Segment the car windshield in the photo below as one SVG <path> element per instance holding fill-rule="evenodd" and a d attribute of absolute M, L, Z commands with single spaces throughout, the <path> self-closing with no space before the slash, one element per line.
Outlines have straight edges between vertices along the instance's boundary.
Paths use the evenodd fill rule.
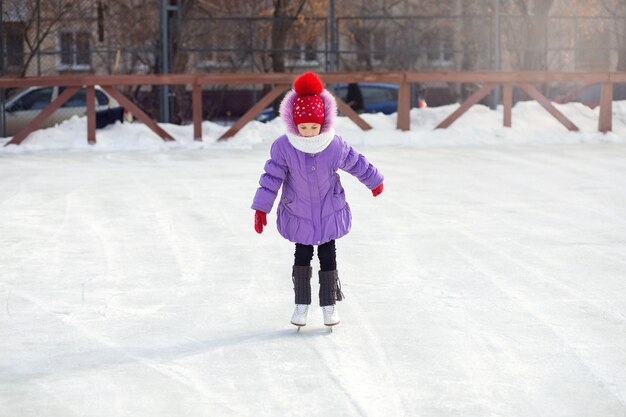
<path fill-rule="evenodd" d="M 109 99 L 108 97 L 104 92 L 99 90 L 95 90 L 96 97 L 97 99 L 98 105 L 108 105 L 109 103 Z"/>
<path fill-rule="evenodd" d="M 384 102 L 395 101 L 394 95 L 392 90 L 384 88 L 374 87 L 362 87 L 363 100 L 367 103 L 379 103 Z"/>
<path fill-rule="evenodd" d="M 48 106 L 51 101 L 53 88 L 50 87 L 43 88 L 37 89 L 26 94 L 15 102 L 14 106 L 14 110 L 41 110 Z"/>
<path fill-rule="evenodd" d="M 386 102 L 397 101 L 397 91 L 391 88 L 380 86 L 364 86 L 359 84 L 363 97 L 364 103 L 382 103 Z M 346 86 L 341 86 L 336 88 L 336 93 L 343 101 L 347 101 L 347 96 L 348 90 Z"/>
<path fill-rule="evenodd" d="M 86 107 L 86 88 L 82 88 L 74 94 L 71 98 L 61 106 L 65 108 L 74 107 Z M 65 87 L 59 87 L 59 96 L 65 89 Z"/>

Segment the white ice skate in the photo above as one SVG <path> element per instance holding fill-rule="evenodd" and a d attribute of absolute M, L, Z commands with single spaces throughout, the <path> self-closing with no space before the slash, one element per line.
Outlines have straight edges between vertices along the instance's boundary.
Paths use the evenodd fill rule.
<path fill-rule="evenodd" d="M 327 326 L 332 326 L 336 325 L 340 323 L 340 321 L 337 309 L 335 305 L 331 305 L 327 306 L 322 307 L 324 319 L 324 324 Z"/>
<path fill-rule="evenodd" d="M 291 322 L 293 324 L 300 327 L 306 325 L 307 317 L 308 313 L 309 305 L 305 304 L 296 304 L 292 317 Z"/>

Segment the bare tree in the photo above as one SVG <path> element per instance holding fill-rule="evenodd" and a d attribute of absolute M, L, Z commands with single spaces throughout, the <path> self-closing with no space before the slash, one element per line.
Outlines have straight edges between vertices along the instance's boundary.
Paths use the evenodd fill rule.
<path fill-rule="evenodd" d="M 25 47 L 23 64 L 21 69 L 20 76 L 25 76 L 31 64 L 45 43 L 49 38 L 58 28 L 61 22 L 72 13 L 76 11 L 76 7 L 70 1 L 56 2 L 49 2 L 33 0 L 4 0 L 2 21 L 11 20 L 10 12 L 21 22 L 24 37 L 23 42 Z"/>
<path fill-rule="evenodd" d="M 524 38 L 525 51 L 523 52 L 522 69 L 527 70 L 547 70 L 547 42 L 548 16 L 555 0 L 514 0 L 515 5 L 524 18 L 523 23 Z"/>
<path fill-rule="evenodd" d="M 112 62 L 108 62 L 110 73 L 135 73 L 139 72 L 148 73 L 155 72 L 156 58 L 159 37 L 158 26 L 158 9 L 154 5 L 154 0 L 101 0 L 104 14 L 102 25 L 106 28 L 104 43 L 107 51 L 115 51 Z M 142 13 L 137 13 L 138 9 Z M 110 54 L 107 59 L 111 58 Z"/>
<path fill-rule="evenodd" d="M 273 16 L 273 21 L 271 35 L 271 44 L 272 50 L 270 54 L 272 61 L 272 68 L 274 72 L 285 72 L 285 56 L 286 42 L 291 28 L 296 20 L 301 14 L 308 0 L 273 0 L 274 7 Z"/>
<path fill-rule="evenodd" d="M 612 17 L 621 17 L 614 20 L 615 39 L 618 48 L 617 57 L 618 57 L 616 71 L 626 71 L 626 17 L 626 0 L 601 0 L 602 5 L 606 12 L 608 12 Z"/>

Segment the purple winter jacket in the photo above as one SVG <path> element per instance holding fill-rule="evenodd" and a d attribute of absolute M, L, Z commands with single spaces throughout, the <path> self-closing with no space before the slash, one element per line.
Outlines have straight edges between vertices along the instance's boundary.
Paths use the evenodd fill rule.
<path fill-rule="evenodd" d="M 270 213 L 282 184 L 282 193 L 277 210 L 277 228 L 280 234 L 289 241 L 302 244 L 319 245 L 346 235 L 351 229 L 351 213 L 337 170 L 341 169 L 350 173 L 371 190 L 383 182 L 383 175 L 360 154 L 338 135 L 334 135 L 328 146 L 318 154 L 309 154 L 295 148 L 286 135 L 282 135 L 271 145 L 270 158 L 266 163 L 252 205 L 253 209 Z M 334 118 L 334 99 L 326 91 L 322 94 L 326 109 L 326 120 L 322 127 L 322 132 L 327 132 L 331 129 Z M 281 108 L 281 114 L 291 134 L 297 130 L 288 111 L 290 99 L 295 99 L 293 90 L 285 99 Z"/>

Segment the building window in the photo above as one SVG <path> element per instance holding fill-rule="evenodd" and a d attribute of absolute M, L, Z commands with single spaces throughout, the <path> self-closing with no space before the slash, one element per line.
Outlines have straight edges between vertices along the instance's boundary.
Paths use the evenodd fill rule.
<path fill-rule="evenodd" d="M 90 34 L 87 32 L 61 32 L 59 35 L 60 52 L 59 65 L 59 69 L 84 70 L 89 70 L 91 67 L 91 57 Z"/>
<path fill-rule="evenodd" d="M 6 56 L 6 64 L 10 69 L 21 70 L 24 64 L 24 29 L 21 24 L 7 23 L 4 29 L 6 42 L 5 46 Z"/>
<path fill-rule="evenodd" d="M 363 28 L 355 32 L 357 53 L 357 57 L 358 61 L 369 65 L 382 63 L 386 59 L 387 39 L 384 30 L 374 30 Z"/>
<path fill-rule="evenodd" d="M 432 39 L 428 44 L 428 48 L 427 55 L 428 61 L 431 66 L 440 67 L 447 67 L 453 65 L 453 54 L 450 42 L 445 40 L 437 39 Z"/>
<path fill-rule="evenodd" d="M 372 45 L 373 43 L 373 57 L 375 61 L 384 61 L 386 57 L 386 48 L 387 50 L 385 31 L 377 31 L 373 33 Z"/>

